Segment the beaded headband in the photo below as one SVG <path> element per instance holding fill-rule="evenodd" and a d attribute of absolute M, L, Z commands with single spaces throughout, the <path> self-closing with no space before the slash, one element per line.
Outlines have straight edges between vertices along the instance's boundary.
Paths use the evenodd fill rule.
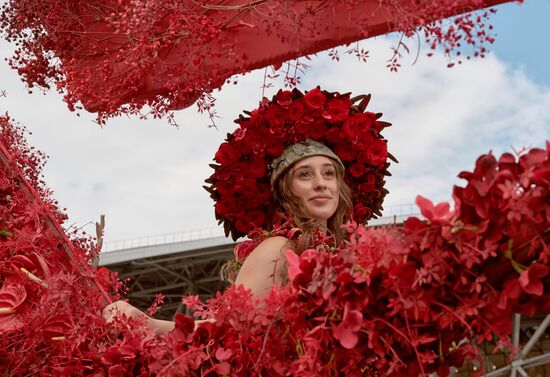
<path fill-rule="evenodd" d="M 325 145 L 317 141 L 308 138 L 304 141 L 290 145 L 285 149 L 283 153 L 270 164 L 271 173 L 270 180 L 272 187 L 280 176 L 285 172 L 293 165 L 297 162 L 308 157 L 315 156 L 324 156 L 330 158 L 340 165 L 344 172 L 345 168 L 339 157 L 329 148 Z"/>

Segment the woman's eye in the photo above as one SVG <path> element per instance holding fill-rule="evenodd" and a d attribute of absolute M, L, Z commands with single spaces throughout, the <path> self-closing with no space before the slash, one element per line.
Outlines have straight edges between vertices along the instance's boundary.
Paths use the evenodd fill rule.
<path fill-rule="evenodd" d="M 332 177 L 336 175 L 334 174 L 336 174 L 334 170 L 328 170 L 324 172 L 324 175 L 327 176 Z"/>
<path fill-rule="evenodd" d="M 306 178 L 310 176 L 310 173 L 307 171 L 302 171 L 298 173 L 298 176 L 301 178 Z"/>

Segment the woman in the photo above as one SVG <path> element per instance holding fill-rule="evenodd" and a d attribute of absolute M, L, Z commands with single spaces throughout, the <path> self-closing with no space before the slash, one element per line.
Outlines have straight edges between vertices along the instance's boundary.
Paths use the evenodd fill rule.
<path fill-rule="evenodd" d="M 339 242 L 343 237 L 342 225 L 349 220 L 352 208 L 350 191 L 344 180 L 344 167 L 338 156 L 323 144 L 308 139 L 307 141 L 290 145 L 275 162 L 276 166 L 271 175 L 271 181 L 275 205 L 280 213 L 290 218 L 301 231 L 297 241 L 281 235 L 269 237 L 259 243 L 244 261 L 234 282 L 244 286 L 260 297 L 267 295 L 274 284 L 283 284 L 286 280 L 286 268 L 283 253 L 288 248 L 300 252 L 314 245 L 315 233 L 320 232 Z M 295 153 L 300 149 L 306 149 L 302 154 Z"/>
<path fill-rule="evenodd" d="M 216 217 L 223 223 L 227 235 L 231 234 L 234 239 L 247 234 L 250 239 L 235 247 L 236 260 L 226 266 L 225 272 L 230 282 L 242 285 L 261 297 L 266 296 L 274 284 L 283 284 L 287 281 L 284 253 L 289 248 L 299 253 L 308 248 L 329 249 L 344 238 L 342 227 L 353 215 L 356 221 L 364 221 L 378 212 L 386 192 L 383 188 L 388 156 L 385 141 L 379 133 L 388 123 L 377 121 L 379 114 L 364 112 L 369 96 L 360 96 L 354 100 L 363 100 L 357 107 L 348 96 L 320 91 L 317 87 L 304 95 L 298 91 L 279 91 L 272 101 L 263 100 L 258 109 L 250 113 L 250 118 L 241 117 L 236 121 L 240 126 L 220 147 L 215 157 L 214 173 L 206 182 L 211 185 L 207 188 L 215 202 Z M 117 311 L 131 318 L 144 318 L 160 335 L 174 328 L 174 322 L 153 319 L 127 303 L 120 301 L 105 307 L 104 314 L 109 322 Z M 344 178 L 351 186 L 355 193 L 353 202 L 350 189 Z M 351 174 L 343 176 L 347 168 Z"/>

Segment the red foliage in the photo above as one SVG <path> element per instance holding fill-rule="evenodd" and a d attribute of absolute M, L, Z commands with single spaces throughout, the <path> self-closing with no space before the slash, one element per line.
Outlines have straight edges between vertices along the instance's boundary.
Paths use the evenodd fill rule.
<path fill-rule="evenodd" d="M 474 171 L 461 173 L 467 186 L 453 188 L 454 210 L 445 204 L 434 205 L 421 197 L 417 202 L 427 219 L 409 218 L 403 227 L 368 228 L 358 224 L 347 224 L 348 240 L 338 247 L 325 247 L 328 239 L 318 238 L 314 248 L 297 255 L 287 250 L 289 285 L 274 288 L 263 302 L 238 285 L 204 303 L 192 295 L 183 300 L 199 317 L 216 319 L 195 328 L 193 318 L 177 314 L 175 331 L 158 338 L 145 324 L 119 319 L 109 328 L 100 315 L 104 303 L 97 289 L 90 283 L 88 273 L 117 290 L 115 279 L 103 270 L 86 272 L 59 247 L 61 240 L 44 226 L 41 210 L 21 196 L 14 178 L 15 165 L 4 165 L 0 172 L 0 273 L 1 279 L 0 310 L 0 371 L 12 375 L 164 376 L 169 375 L 196 376 L 289 376 L 378 376 L 382 370 L 390 376 L 416 376 L 437 371 L 443 377 L 450 369 L 478 356 L 478 346 L 487 340 L 510 347 L 511 313 L 533 314 L 550 311 L 550 184 L 545 178 L 550 167 L 550 141 L 544 149 L 533 149 L 518 157 L 506 153 L 498 160 L 490 154 L 478 158 Z M 15 136 L 9 150 L 26 150 L 16 161 L 36 161 L 8 117 L 2 117 L 2 143 L 6 143 L 5 133 Z M 299 237 L 299 232 L 289 222 L 274 231 L 292 238 Z M 77 249 L 84 257 L 87 242 L 76 240 Z M 37 169 L 30 169 L 28 179 L 39 176 Z M 245 255 L 252 245 L 248 244 L 237 251 Z M 271 233 L 258 231 L 257 242 Z M 21 268 L 33 273 L 33 280 Z"/>
<path fill-rule="evenodd" d="M 42 180 L 41 171 L 44 161 L 44 155 L 26 144 L 23 129 L 5 115 L 0 117 L 0 163 L 0 363 L 2 371 L 10 375 L 58 374 L 60 370 L 81 371 L 82 366 L 88 363 L 86 353 L 95 353 L 98 347 L 103 347 L 109 332 L 98 315 L 105 304 L 104 297 L 93 282 L 116 291 L 118 284 L 111 274 L 83 267 L 81 261 L 87 258 L 92 247 L 92 240 L 73 234 L 71 244 L 72 258 L 65 250 L 67 239 L 50 225 L 51 221 L 61 224 L 67 217 L 59 208 Z M 29 191 L 24 181 L 31 185 Z"/>
<path fill-rule="evenodd" d="M 99 111 L 98 120 L 103 123 L 107 117 L 130 113 L 157 117 L 169 114 L 171 110 L 188 106 L 198 100 L 199 110 L 212 113 L 213 99 L 209 93 L 223 84 L 232 75 L 271 65 L 280 67 L 284 61 L 391 31 L 400 31 L 407 36 L 422 35 L 433 49 L 441 45 L 452 63 L 470 45 L 473 56 L 484 56 L 487 44 L 494 42 L 487 21 L 490 12 L 460 15 L 449 21 L 436 21 L 464 12 L 472 11 L 509 0 L 426 0 L 410 2 L 401 0 L 377 1 L 338 0 L 329 2 L 285 0 L 263 0 L 234 5 L 214 5 L 209 1 L 154 1 L 136 0 L 127 2 L 111 0 L 61 1 L 56 0 L 9 0 L 4 4 L 0 18 L 0 25 L 7 39 L 16 43 L 16 51 L 10 62 L 29 87 L 55 88 L 63 94 L 70 109 L 78 108 L 82 104 L 91 111 Z M 299 83 L 299 72 L 305 65 L 298 63 L 282 68 L 286 83 L 292 87 Z M 402 50 L 408 48 L 400 41 L 387 65 L 392 70 L 397 70 Z M 361 61 L 366 61 L 369 53 L 358 47 L 347 50 Z M 337 60 L 337 51 L 330 54 Z M 139 112 L 145 107 L 147 114 Z"/>

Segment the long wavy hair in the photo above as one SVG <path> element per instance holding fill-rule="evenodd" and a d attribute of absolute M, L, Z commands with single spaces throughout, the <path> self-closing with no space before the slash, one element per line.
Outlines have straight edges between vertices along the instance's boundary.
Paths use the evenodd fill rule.
<path fill-rule="evenodd" d="M 288 240 L 288 247 L 292 248 L 297 254 L 301 254 L 305 250 L 313 246 L 312 243 L 315 231 L 320 228 L 325 228 L 318 220 L 312 218 L 307 211 L 305 201 L 293 194 L 291 190 L 292 172 L 292 166 L 281 175 L 272 188 L 273 199 L 273 204 L 279 213 L 286 216 L 290 215 L 303 234 L 298 241 Z M 344 171 L 342 166 L 331 159 L 335 168 L 339 194 L 339 200 L 337 208 L 335 212 L 327 221 L 326 231 L 333 235 L 337 245 L 345 238 L 345 232 L 342 226 L 350 220 L 353 207 L 351 192 L 349 187 L 344 180 Z M 220 274 L 223 279 L 231 284 L 233 283 L 241 266 L 242 265 L 234 259 L 224 264 L 221 269 Z"/>

